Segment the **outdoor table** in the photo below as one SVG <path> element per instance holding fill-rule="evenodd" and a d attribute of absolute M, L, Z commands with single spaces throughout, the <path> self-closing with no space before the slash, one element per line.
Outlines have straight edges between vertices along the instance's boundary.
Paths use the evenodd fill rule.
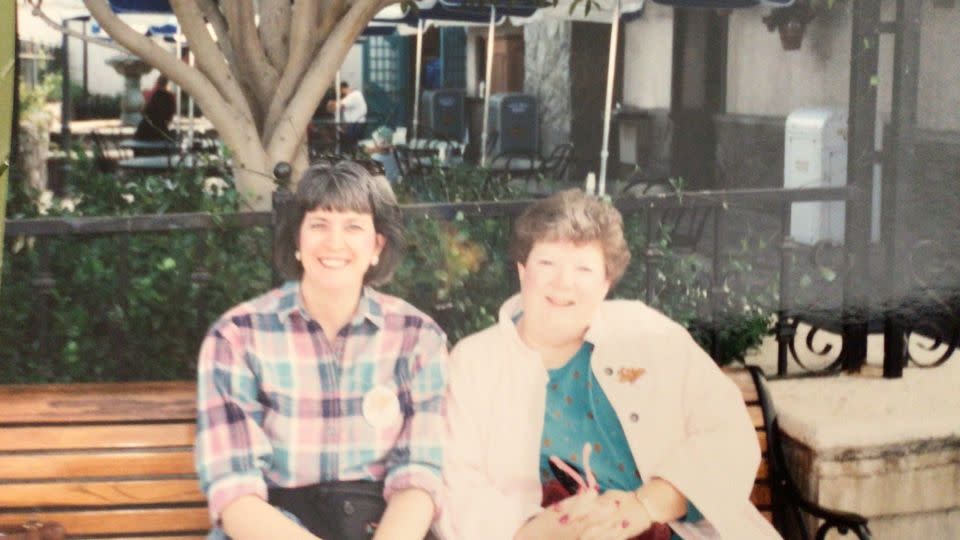
<path fill-rule="evenodd" d="M 538 157 L 519 155 L 500 155 L 491 160 L 488 168 L 495 173 L 518 173 L 535 174 L 541 170 L 543 166 L 543 160 Z"/>
<path fill-rule="evenodd" d="M 168 155 L 143 156 L 118 161 L 118 168 L 128 170 L 155 173 L 168 172 L 178 168 L 193 168 L 199 166 L 205 167 L 215 163 L 220 163 L 220 161 L 206 157 L 201 158 L 192 154 L 183 155 L 179 154 L 166 154 Z"/>
<path fill-rule="evenodd" d="M 135 156 L 152 156 L 172 154 L 177 154 L 179 150 L 179 146 L 175 141 L 163 140 L 146 140 L 129 138 L 120 141 L 118 145 L 121 148 L 129 149 L 133 150 Z"/>

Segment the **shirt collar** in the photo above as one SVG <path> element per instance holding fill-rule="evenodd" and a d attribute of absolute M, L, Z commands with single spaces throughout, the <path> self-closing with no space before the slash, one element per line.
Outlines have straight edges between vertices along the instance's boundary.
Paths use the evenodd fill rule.
<path fill-rule="evenodd" d="M 356 313 L 350 323 L 353 327 L 365 321 L 368 321 L 378 328 L 382 328 L 384 324 L 383 303 L 380 293 L 368 286 L 364 286 L 361 290 L 361 294 Z M 288 281 L 281 288 L 281 293 L 278 303 L 277 312 L 281 320 L 285 322 L 295 315 L 305 320 L 311 320 L 312 318 L 307 311 L 300 292 L 301 286 L 300 281 Z"/>
<path fill-rule="evenodd" d="M 515 326 L 514 321 L 522 316 L 523 310 L 520 294 L 517 293 L 504 302 L 499 313 L 499 324 L 503 325 L 508 332 L 519 340 L 520 338 Z M 605 328 L 608 324 L 604 320 L 604 304 L 601 304 L 594 315 L 588 328 L 584 336 L 584 341 L 594 345 L 604 332 Z"/>

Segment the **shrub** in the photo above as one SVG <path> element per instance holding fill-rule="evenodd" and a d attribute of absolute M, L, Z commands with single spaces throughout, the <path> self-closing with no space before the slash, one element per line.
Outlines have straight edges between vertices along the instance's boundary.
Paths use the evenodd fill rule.
<path fill-rule="evenodd" d="M 6 243 L 0 299 L 0 380 L 7 382 L 47 382 L 184 379 L 193 377 L 196 353 L 206 328 L 230 306 L 268 290 L 272 283 L 269 229 L 219 229 L 203 233 L 184 232 L 103 236 L 83 239 L 67 236 L 43 239 L 16 238 Z M 514 271 L 506 257 L 511 218 L 456 218 L 450 221 L 408 216 L 409 250 L 386 292 L 403 297 L 433 316 L 454 342 L 495 322 L 500 304 L 518 289 Z M 78 154 L 62 196 L 26 193 L 14 178 L 8 213 L 9 217 L 127 215 L 204 211 L 218 215 L 238 211 L 238 200 L 230 177 L 215 182 L 190 169 L 167 176 L 149 176 L 125 181 L 95 171 L 90 162 Z M 737 276 L 752 271 L 743 254 L 752 249 L 746 245 L 744 252 L 727 255 L 725 283 L 732 284 L 715 326 L 707 308 L 708 263 L 696 255 L 668 255 L 656 266 L 654 306 L 686 325 L 709 352 L 714 336 L 720 340 L 721 364 L 741 357 L 761 340 L 767 329 L 772 296 L 764 289 L 747 290 L 735 284 Z M 504 182 L 489 178 L 485 171 L 465 167 L 436 172 L 396 189 L 404 202 L 451 200 L 499 200 L 524 196 Z M 627 235 L 634 258 L 614 297 L 644 299 L 646 271 L 642 254 L 647 249 L 643 215 L 627 217 Z M 44 296 L 40 271 L 44 249 L 49 259 L 48 269 L 56 284 Z M 49 305 L 49 339 L 44 346 L 38 332 L 42 303 Z M 659 231 L 658 243 L 665 252 L 670 252 L 669 231 Z M 201 268 L 213 278 L 205 282 L 190 279 Z M 214 184 L 226 186 L 221 193 L 213 189 Z"/>

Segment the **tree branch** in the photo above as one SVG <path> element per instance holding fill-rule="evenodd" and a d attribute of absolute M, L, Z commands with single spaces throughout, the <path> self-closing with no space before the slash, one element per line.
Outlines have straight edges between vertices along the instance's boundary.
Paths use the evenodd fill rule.
<path fill-rule="evenodd" d="M 253 122 L 254 118 L 249 104 L 238 83 L 222 55 L 221 50 L 212 39 L 204 22 L 198 4 L 192 0 L 171 0 L 171 6 L 191 47 L 196 59 L 197 65 L 215 87 L 221 96 L 225 100 L 239 112 Z"/>
<path fill-rule="evenodd" d="M 358 36 L 380 7 L 380 0 L 357 0 L 339 22 L 326 40 L 305 74 L 297 90 L 279 121 L 275 133 L 267 142 L 267 154 L 274 159 L 292 158 L 304 133 L 308 122 L 326 90 L 332 84 L 334 74 L 340 66 Z"/>
<path fill-rule="evenodd" d="M 257 100 L 257 109 L 264 112 L 268 109 L 271 97 L 273 93 L 272 88 L 279 75 L 267 59 L 261 45 L 257 29 L 254 23 L 253 3 L 249 0 L 232 0 L 224 3 L 225 12 L 230 39 L 240 64 L 238 68 L 247 75 L 243 79 L 249 82 Z"/>
<path fill-rule="evenodd" d="M 283 111 L 300 82 L 319 45 L 329 32 L 332 24 L 327 25 L 327 29 L 316 30 L 313 24 L 321 10 L 317 2 L 297 2 L 293 8 L 288 60 L 269 106 L 264 125 L 264 139 L 269 140 Z M 334 0 L 323 13 L 336 13 L 336 17 L 328 17 L 333 23 L 342 12 L 343 0 Z"/>
<path fill-rule="evenodd" d="M 230 106 L 214 85 L 196 69 L 191 67 L 172 54 L 161 48 L 150 39 L 141 35 L 117 17 L 110 8 L 106 0 L 84 0 L 84 5 L 101 26 L 115 41 L 174 81 L 197 100 L 204 113 L 218 129 L 225 143 L 238 154 L 245 152 L 263 152 L 256 134 L 248 133 L 254 129 L 247 130 L 239 129 L 228 130 L 223 128 L 227 126 L 251 122 L 248 116 L 240 114 L 239 109 Z"/>
<path fill-rule="evenodd" d="M 92 44 L 94 44 L 113 49 L 125 54 L 129 53 L 128 51 L 113 41 L 84 34 L 71 29 L 65 25 L 59 24 L 43 12 L 37 0 L 27 0 L 32 7 L 32 15 L 38 18 L 56 31 Z"/>
<path fill-rule="evenodd" d="M 216 3 L 216 0 L 196 0 L 197 5 L 200 9 L 207 23 L 211 25 L 217 38 L 216 42 L 227 62 L 231 66 L 237 63 L 229 37 L 225 18 Z"/>
<path fill-rule="evenodd" d="M 287 64 L 291 22 L 291 0 L 260 0 L 259 5 L 260 22 L 259 27 L 259 34 L 267 58 L 273 67 L 279 72 L 284 69 Z M 298 2 L 298 4 L 316 4 L 316 2 Z"/>

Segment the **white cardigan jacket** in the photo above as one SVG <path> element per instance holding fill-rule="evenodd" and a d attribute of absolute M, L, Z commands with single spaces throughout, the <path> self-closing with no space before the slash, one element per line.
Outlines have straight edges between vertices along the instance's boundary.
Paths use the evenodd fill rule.
<path fill-rule="evenodd" d="M 607 301 L 601 305 L 585 337 L 593 344 L 592 369 L 621 422 L 641 477 L 666 479 L 696 505 L 706 519 L 696 523 L 673 522 L 669 525 L 684 539 L 715 538 L 743 540 L 781 538 L 749 501 L 760 459 L 758 441 L 738 388 L 723 374 L 681 326 L 638 301 Z M 540 510 L 541 491 L 539 464 L 548 375 L 537 353 L 523 344 L 511 319 L 519 310 L 519 296 L 514 296 L 501 307 L 499 323 L 459 342 L 452 352 L 449 375 L 448 408 L 449 440 L 445 451 L 443 512 L 435 529 L 446 540 L 510 540 L 527 519 Z M 646 370 L 632 382 L 619 376 L 621 368 Z"/>

